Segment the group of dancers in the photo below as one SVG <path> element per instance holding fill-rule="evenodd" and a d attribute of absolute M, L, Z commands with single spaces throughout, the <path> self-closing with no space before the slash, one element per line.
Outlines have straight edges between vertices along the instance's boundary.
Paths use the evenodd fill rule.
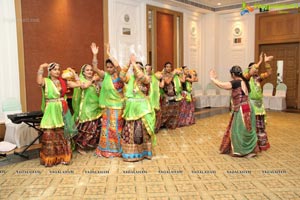
<path fill-rule="evenodd" d="M 40 153 L 40 163 L 46 166 L 51 166 L 59 164 L 71 164 L 72 150 L 76 149 L 80 154 L 86 154 L 86 150 L 95 150 L 95 154 L 99 157 L 122 157 L 124 161 L 138 161 L 145 158 L 151 159 L 153 155 L 152 147 L 156 145 L 156 134 L 162 126 L 169 129 L 195 124 L 195 103 L 192 96 L 192 83 L 198 81 L 196 70 L 190 70 L 186 66 L 174 69 L 171 62 L 166 62 L 163 70 L 154 73 L 151 65 L 144 65 L 137 61 L 135 56 L 131 55 L 127 66 L 121 68 L 115 58 L 110 55 L 109 45 L 106 52 L 109 58 L 106 62 L 105 71 L 99 69 L 97 57 L 99 50 L 95 43 L 91 43 L 91 49 L 93 56 L 92 65 L 86 64 L 82 66 L 79 77 L 73 69 L 69 68 L 61 73 L 59 63 L 45 63 L 40 65 L 37 75 L 37 82 L 42 88 L 42 109 L 44 113 L 40 126 L 44 131 L 41 139 L 42 147 Z M 219 81 L 214 70 L 209 71 L 211 80 L 218 87 L 232 91 L 231 100 L 231 109 L 232 113 L 229 124 L 223 137 L 219 153 L 242 157 L 254 157 L 258 151 L 267 150 L 270 146 L 265 128 L 265 117 L 266 113 L 264 108 L 261 84 L 262 80 L 270 76 L 272 71 L 269 62 L 274 57 L 261 53 L 259 63 L 250 63 L 247 70 L 243 72 L 241 66 L 234 66 L 229 70 L 233 81 L 225 82 Z M 73 114 L 69 109 L 66 100 L 66 93 L 69 88 L 74 88 L 72 102 Z M 258 74 L 258 70 L 264 59 L 266 72 Z M 45 67 L 48 72 L 48 77 L 43 77 Z M 127 74 L 132 67 L 133 75 Z"/>
<path fill-rule="evenodd" d="M 131 55 L 127 66 L 121 68 L 115 58 L 111 56 L 109 46 L 106 52 L 109 58 L 106 62 L 105 71 L 99 69 L 97 57 L 99 50 L 95 43 L 91 43 L 91 50 L 93 54 L 92 65 L 86 64 L 82 66 L 79 77 L 71 67 L 61 73 L 59 63 L 41 64 L 37 73 L 37 83 L 42 87 L 42 109 L 44 113 L 40 126 L 44 131 L 41 139 L 42 147 L 40 153 L 40 163 L 48 167 L 59 164 L 70 164 L 72 155 L 72 149 L 76 148 L 79 153 L 85 154 L 87 150 L 95 149 L 95 154 L 100 157 L 122 157 L 124 161 L 138 161 L 145 158 L 152 159 L 152 147 L 156 145 L 156 134 L 162 126 L 170 129 L 195 124 L 194 114 L 195 106 L 192 94 L 192 83 L 198 81 L 197 73 L 186 66 L 174 69 L 170 62 L 166 62 L 162 71 L 154 73 L 151 65 L 144 65 L 137 61 L 135 56 Z M 66 95 L 68 88 L 74 88 L 72 100 L 73 114 L 69 109 L 66 100 Z M 48 77 L 43 77 L 44 69 L 48 70 Z M 134 74 L 127 73 L 131 67 Z"/>

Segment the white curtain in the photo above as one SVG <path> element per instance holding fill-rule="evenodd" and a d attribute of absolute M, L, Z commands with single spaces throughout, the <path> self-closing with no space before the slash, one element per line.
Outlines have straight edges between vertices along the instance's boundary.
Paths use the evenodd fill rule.
<path fill-rule="evenodd" d="M 0 61 L 0 122 L 3 122 L 2 103 L 6 98 L 15 98 L 20 100 L 19 72 L 18 55 L 17 37 L 16 24 L 16 20 L 22 20 L 20 19 L 16 19 L 15 8 L 15 4 L 13 0 L 0 0 Z"/>

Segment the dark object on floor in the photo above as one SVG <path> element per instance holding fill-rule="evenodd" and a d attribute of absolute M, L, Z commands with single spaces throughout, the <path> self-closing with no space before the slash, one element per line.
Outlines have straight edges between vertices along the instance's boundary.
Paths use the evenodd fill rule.
<path fill-rule="evenodd" d="M 12 164 L 22 162 L 28 160 L 39 158 L 39 149 L 33 149 L 35 150 L 30 150 L 26 151 L 26 155 L 28 158 L 21 157 L 17 155 L 13 154 L 8 154 L 2 159 L 1 155 L 0 158 L 0 166 L 3 166 Z"/>

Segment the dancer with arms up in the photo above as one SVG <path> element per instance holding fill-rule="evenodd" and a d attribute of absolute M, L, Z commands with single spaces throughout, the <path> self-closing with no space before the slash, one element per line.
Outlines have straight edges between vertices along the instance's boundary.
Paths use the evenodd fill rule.
<path fill-rule="evenodd" d="M 258 143 L 260 150 L 266 150 L 270 148 L 270 146 L 265 128 L 266 128 L 266 124 L 265 122 L 266 118 L 266 113 L 263 101 L 263 95 L 261 83 L 272 74 L 272 69 L 270 64 L 269 63 L 273 58 L 273 56 L 268 56 L 265 54 L 261 53 L 259 62 L 257 64 L 253 63 L 249 63 L 248 69 L 244 74 L 245 78 L 249 80 L 251 91 L 249 95 L 250 96 L 250 100 L 254 108 L 255 113 L 256 117 L 256 130 L 258 139 Z M 264 60 L 265 64 L 265 68 L 267 70 L 263 73 L 259 73 L 259 68 L 263 60 Z"/>
<path fill-rule="evenodd" d="M 142 68 L 142 63 L 135 61 L 135 56 L 131 55 L 130 61 L 130 65 L 122 69 L 122 75 L 125 76 L 130 66 L 133 67 L 134 74 L 130 76 L 126 85 L 125 93 L 124 94 L 126 98 L 125 101 L 125 106 L 123 116 L 125 120 L 125 125 L 123 129 L 122 136 L 122 147 L 123 151 L 122 156 L 124 161 L 137 161 L 141 160 L 145 158 L 150 159 L 152 158 L 152 145 L 156 145 L 156 136 L 154 132 L 155 126 L 155 112 L 150 102 L 149 98 L 150 84 L 151 78 L 147 74 Z"/>
<path fill-rule="evenodd" d="M 124 123 L 122 116 L 123 112 L 124 101 L 123 90 L 124 84 L 123 80 L 119 76 L 120 72 L 120 68 L 118 63 L 110 54 L 109 45 L 107 48 L 107 53 L 109 57 L 106 61 L 106 71 L 100 70 L 97 66 L 98 62 L 97 60 L 98 48 L 95 43 L 92 43 L 91 48 L 93 55 L 93 69 L 99 76 L 103 80 L 99 100 L 99 105 L 101 109 L 103 109 L 102 121 L 102 125 L 100 137 L 99 144 L 96 150 L 96 155 L 100 157 L 121 157 L 122 150 L 121 145 L 121 135 Z"/>

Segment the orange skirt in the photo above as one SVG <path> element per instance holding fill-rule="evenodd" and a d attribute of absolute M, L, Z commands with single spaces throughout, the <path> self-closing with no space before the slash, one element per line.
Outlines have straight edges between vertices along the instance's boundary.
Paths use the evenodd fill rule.
<path fill-rule="evenodd" d="M 45 166 L 48 167 L 59 164 L 69 164 L 71 160 L 72 154 L 71 146 L 70 141 L 65 139 L 64 136 L 64 129 L 60 128 L 58 129 L 49 129 L 45 130 L 42 136 L 41 143 L 42 143 L 42 147 L 40 153 L 40 163 Z"/>

